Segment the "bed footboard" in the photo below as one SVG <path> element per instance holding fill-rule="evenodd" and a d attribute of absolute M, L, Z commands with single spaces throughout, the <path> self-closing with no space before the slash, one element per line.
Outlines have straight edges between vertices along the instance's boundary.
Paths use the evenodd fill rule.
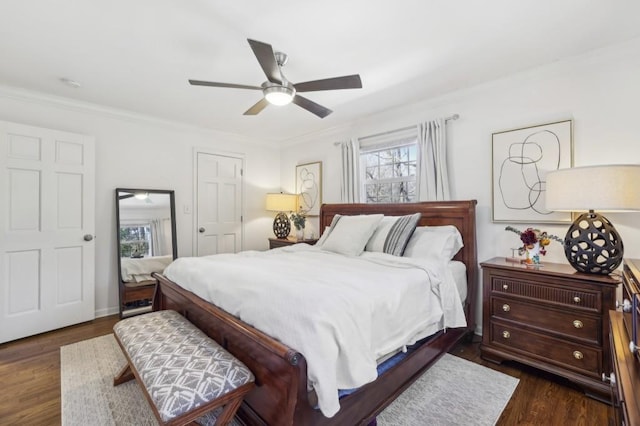
<path fill-rule="evenodd" d="M 226 312 L 177 285 L 162 275 L 154 274 L 158 281 L 154 297 L 153 310 L 171 309 L 177 311 L 246 365 L 256 377 L 256 386 L 246 397 L 237 415 L 248 424 L 255 425 L 265 424 L 272 425 L 294 425 L 296 405 L 308 406 L 306 383 L 307 370 L 306 361 L 302 355 L 234 317 Z"/>
<path fill-rule="evenodd" d="M 341 410 L 332 418 L 324 417 L 320 411 L 311 407 L 307 391 L 307 368 L 305 358 L 299 353 L 241 321 L 221 309 L 179 286 L 162 275 L 154 274 L 158 281 L 154 297 L 153 310 L 171 309 L 177 311 L 246 365 L 256 376 L 256 387 L 248 393 L 237 415 L 248 425 L 312 425 L 316 426 L 351 425 L 367 425 L 383 409 L 466 334 L 466 329 L 462 328 L 439 332 L 431 340 L 420 347 L 403 362 L 396 366 L 373 382 L 364 386 L 354 393 L 341 400 Z"/>

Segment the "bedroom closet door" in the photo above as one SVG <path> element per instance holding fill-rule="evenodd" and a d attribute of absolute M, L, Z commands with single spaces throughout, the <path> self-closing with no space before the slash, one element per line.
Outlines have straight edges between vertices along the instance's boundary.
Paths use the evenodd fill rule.
<path fill-rule="evenodd" d="M 94 319 L 95 315 L 94 230 L 95 221 L 94 180 L 94 140 L 90 137 L 0 121 L 0 343 Z"/>
<path fill-rule="evenodd" d="M 196 159 L 197 170 L 196 187 L 197 198 L 196 203 L 196 256 L 203 256 L 222 253 L 234 253 L 242 250 L 242 210 L 243 158 L 200 152 L 196 152 Z"/>

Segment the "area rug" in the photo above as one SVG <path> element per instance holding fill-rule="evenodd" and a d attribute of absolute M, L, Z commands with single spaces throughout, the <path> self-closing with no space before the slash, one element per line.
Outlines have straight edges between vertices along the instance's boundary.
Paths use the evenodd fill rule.
<path fill-rule="evenodd" d="M 518 379 L 451 355 L 445 354 L 439 361 L 378 416 L 378 426 L 450 425 L 494 425 L 511 397 L 518 383 Z M 125 364 L 125 358 L 112 334 L 61 347 L 62 426 L 91 425 L 113 425 L 122 426 L 157 425 L 155 418 L 136 382 L 132 381 L 113 388 L 113 378 Z M 213 419 L 201 419 L 203 424 L 211 423 Z"/>

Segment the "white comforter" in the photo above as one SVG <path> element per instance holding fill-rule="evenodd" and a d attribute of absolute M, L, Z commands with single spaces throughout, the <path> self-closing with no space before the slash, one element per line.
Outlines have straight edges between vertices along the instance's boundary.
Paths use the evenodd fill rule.
<path fill-rule="evenodd" d="M 315 389 L 320 409 L 325 416 L 331 417 L 339 410 L 338 389 L 356 388 L 376 379 L 376 359 L 446 327 L 466 326 L 463 309 L 454 282 L 445 282 L 444 264 L 424 262 L 377 253 L 367 253 L 359 257 L 346 257 L 303 244 L 262 252 L 252 251 L 195 258 L 178 258 L 163 272 L 168 278 L 303 354 L 307 361 L 309 385 Z"/>
<path fill-rule="evenodd" d="M 164 256 L 155 256 L 143 258 L 121 258 L 121 270 L 122 280 L 125 282 L 140 282 L 154 279 L 151 275 L 154 272 L 161 272 L 173 261 L 173 256 L 169 255 Z"/>

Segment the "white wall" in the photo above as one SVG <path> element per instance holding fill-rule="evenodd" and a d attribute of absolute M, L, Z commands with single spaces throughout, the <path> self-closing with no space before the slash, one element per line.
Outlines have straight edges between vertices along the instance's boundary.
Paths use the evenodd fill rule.
<path fill-rule="evenodd" d="M 10 121 L 47 128 L 92 135 L 96 140 L 96 315 L 101 316 L 117 312 L 118 298 L 115 228 L 115 187 L 175 190 L 178 246 L 178 256 L 192 255 L 193 214 L 185 214 L 184 206 L 190 206 L 193 212 L 193 148 L 205 148 L 210 151 L 239 153 L 245 157 L 245 194 L 244 198 L 245 234 L 244 249 L 267 249 L 267 239 L 271 234 L 271 216 L 264 209 L 264 194 L 280 189 L 279 150 L 260 146 L 257 142 L 228 134 L 202 130 L 88 105 L 83 105 L 6 88 L 0 88 L 0 120 Z"/>
<path fill-rule="evenodd" d="M 403 127 L 434 118 L 460 114 L 460 119 L 449 123 L 449 159 L 454 199 L 477 199 L 478 257 L 480 261 L 496 256 L 511 255 L 509 248 L 520 245 L 516 235 L 504 230 L 506 223 L 494 224 L 491 220 L 491 136 L 493 132 L 568 119 L 574 119 L 574 166 L 602 164 L 640 163 L 640 133 L 638 104 L 640 97 L 640 38 L 635 40 L 542 67 L 421 103 L 403 106 L 326 133 L 311 135 L 282 151 L 281 176 L 283 189 L 294 190 L 294 165 L 312 161 L 323 161 L 323 202 L 340 202 L 340 151 L 332 142 Z M 626 258 L 640 258 L 640 213 L 606 214 L 623 236 Z M 543 261 L 566 262 L 561 246 L 554 242 Z M 563 237 L 568 227 L 537 225 L 553 234 Z M 479 305 L 477 321 L 481 323 L 481 305 Z M 521 224 L 513 224 L 519 229 L 527 226 Z"/>
<path fill-rule="evenodd" d="M 258 143 L 238 136 L 192 128 L 110 110 L 39 96 L 8 88 L 0 88 L 0 119 L 66 131 L 93 135 L 96 139 L 96 310 L 98 316 L 116 312 L 117 298 L 114 187 L 131 187 L 176 190 L 178 249 L 181 257 L 192 253 L 193 215 L 184 213 L 184 206 L 193 206 L 193 149 L 199 147 L 219 152 L 239 153 L 245 157 L 245 249 L 265 249 L 271 232 L 271 214 L 264 211 L 264 193 L 279 190 L 294 191 L 295 165 L 315 161 L 323 161 L 323 202 L 340 202 L 339 175 L 340 171 L 339 150 L 333 143 L 353 136 L 362 136 L 415 124 L 420 121 L 458 113 L 462 117 L 449 125 L 449 156 L 454 199 L 477 199 L 478 255 L 480 260 L 510 254 L 509 248 L 518 244 L 516 235 L 504 231 L 505 224 L 491 223 L 491 134 L 496 131 L 550 122 L 570 118 L 574 120 L 574 162 L 575 166 L 611 163 L 640 163 L 640 151 L 637 101 L 640 97 L 640 38 L 629 42 L 420 103 L 403 106 L 325 133 L 310 135 L 279 150 L 262 147 Z M 640 214 L 608 214 L 624 238 L 626 256 L 640 258 Z M 560 246 L 551 245 L 546 261 L 566 262 Z M 544 226 L 545 230 L 560 235 L 566 231 L 563 226 Z"/>

